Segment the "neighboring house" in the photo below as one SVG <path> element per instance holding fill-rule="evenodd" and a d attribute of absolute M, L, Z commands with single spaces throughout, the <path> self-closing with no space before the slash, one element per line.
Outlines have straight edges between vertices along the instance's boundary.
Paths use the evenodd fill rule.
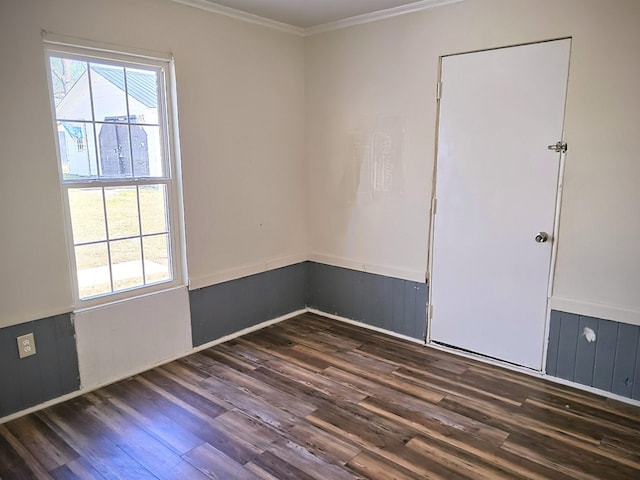
<path fill-rule="evenodd" d="M 64 175 L 72 177 L 114 176 L 161 176 L 160 149 L 156 89 L 156 72 L 128 69 L 126 75 L 129 94 L 128 103 L 125 97 L 125 75 L 123 69 L 92 64 L 90 74 L 86 70 L 56 107 L 58 117 L 65 120 L 58 122 L 58 138 Z M 91 124 L 83 121 L 92 119 L 91 95 L 93 95 L 93 114 L 96 120 L 105 124 L 97 124 L 95 133 Z M 127 102 L 129 111 L 129 122 L 127 122 Z M 96 136 L 98 141 L 96 150 Z"/>

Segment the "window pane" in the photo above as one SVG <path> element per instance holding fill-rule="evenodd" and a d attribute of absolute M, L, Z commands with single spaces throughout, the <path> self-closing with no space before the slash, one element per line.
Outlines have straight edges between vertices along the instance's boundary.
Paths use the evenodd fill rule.
<path fill-rule="evenodd" d="M 111 293 L 110 273 L 107 247 L 106 243 L 93 244 L 75 247 L 76 264 L 79 292 L 79 298 L 85 298 L 102 294 Z"/>
<path fill-rule="evenodd" d="M 139 65 L 135 56 L 108 51 L 96 51 L 77 46 L 47 47 L 47 66 L 50 70 L 50 89 L 55 116 L 62 182 L 69 205 L 69 222 L 73 237 L 69 247 L 75 262 L 79 299 L 90 299 L 92 305 L 103 299 L 92 298 L 117 293 L 116 298 L 125 298 L 136 293 L 127 291 L 180 278 L 172 261 L 172 249 L 181 247 L 172 244 L 171 221 L 175 199 L 170 189 L 175 187 L 170 176 L 175 167 L 167 128 L 173 119 L 166 116 L 167 111 L 164 72 L 167 62 L 153 60 Z"/>
<path fill-rule="evenodd" d="M 112 240 L 139 235 L 138 204 L 136 191 L 136 187 L 110 187 L 105 189 L 105 196 L 109 237 Z"/>
<path fill-rule="evenodd" d="M 69 202 L 72 225 L 74 244 L 93 242 L 106 240 L 106 233 L 104 212 L 102 190 L 101 188 L 73 188 L 68 190 Z"/>
<path fill-rule="evenodd" d="M 87 71 L 87 63 L 66 58 L 50 57 L 50 64 L 53 95 L 56 108 L 56 119 L 79 120 L 92 120 L 89 85 Z"/>
<path fill-rule="evenodd" d="M 158 84 L 157 73 L 154 71 L 130 68 L 126 68 L 127 90 L 128 94 L 129 112 L 132 123 L 142 123 L 156 125 L 158 124 Z"/>
<path fill-rule="evenodd" d="M 129 127 L 127 124 L 109 123 L 97 123 L 96 128 L 98 133 L 99 151 L 100 175 L 104 177 L 132 177 L 132 165 L 130 144 L 129 137 Z"/>
<path fill-rule="evenodd" d="M 91 63 L 90 66 L 92 94 L 94 111 L 94 117 L 95 121 L 126 121 L 128 113 L 127 112 L 125 96 L 125 83 L 124 68 L 108 65 L 96 63 Z"/>
<path fill-rule="evenodd" d="M 122 290 L 143 285 L 142 260 L 140 242 L 139 238 L 115 241 L 110 242 L 112 268 L 114 291 Z"/>
<path fill-rule="evenodd" d="M 98 173 L 93 125 L 90 123 L 61 121 L 57 123 L 58 143 L 63 176 L 64 180 L 73 180 L 96 177 Z"/>
<path fill-rule="evenodd" d="M 167 225 L 166 194 L 166 189 L 164 185 L 139 186 L 140 198 L 140 209 L 142 229 L 143 234 L 163 233 L 168 231 Z"/>
<path fill-rule="evenodd" d="M 170 280 L 172 279 L 170 261 L 169 262 L 170 254 L 168 234 L 156 235 L 143 238 L 143 244 L 145 263 L 145 281 L 147 284 Z"/>
<path fill-rule="evenodd" d="M 160 177 L 165 176 L 163 165 L 163 153 L 159 127 L 131 125 L 131 130 L 133 153 L 134 176 L 139 177 Z"/>

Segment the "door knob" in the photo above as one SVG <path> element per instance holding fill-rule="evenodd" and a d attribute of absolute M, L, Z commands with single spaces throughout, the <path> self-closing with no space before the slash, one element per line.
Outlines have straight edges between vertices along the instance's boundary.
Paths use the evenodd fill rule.
<path fill-rule="evenodd" d="M 544 232 L 539 232 L 535 237 L 535 241 L 538 243 L 544 243 L 548 241 L 549 237 L 548 233 Z"/>

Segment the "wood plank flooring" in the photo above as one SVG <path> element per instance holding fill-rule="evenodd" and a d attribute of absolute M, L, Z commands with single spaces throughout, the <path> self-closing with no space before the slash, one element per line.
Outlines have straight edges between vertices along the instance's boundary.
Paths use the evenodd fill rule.
<path fill-rule="evenodd" d="M 0 425 L 0 479 L 18 479 L 294 479 L 480 479 L 534 478 L 539 479 L 640 479 L 640 409 L 628 405 L 438 351 L 314 315 L 306 314 L 169 364 L 67 402 Z"/>

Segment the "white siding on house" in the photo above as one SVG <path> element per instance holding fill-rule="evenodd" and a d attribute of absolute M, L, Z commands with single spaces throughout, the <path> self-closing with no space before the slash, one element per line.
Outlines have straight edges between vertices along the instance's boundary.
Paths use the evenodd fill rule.
<path fill-rule="evenodd" d="M 135 116 L 138 122 L 157 125 L 158 119 L 157 107 L 149 107 L 130 95 L 128 101 L 128 105 L 124 103 L 124 91 L 97 73 L 93 71 L 91 90 L 96 121 L 103 121 L 113 117 L 127 117 L 127 106 L 130 116 Z M 60 148 L 63 153 L 63 172 L 71 175 L 94 176 L 98 174 L 100 159 L 100 146 L 96 153 L 96 145 L 100 145 L 100 138 L 103 125 L 96 125 L 95 136 L 91 123 L 73 122 L 72 126 L 80 129 L 85 142 L 84 149 L 78 148 L 78 142 L 62 124 L 58 124 Z M 57 117 L 61 119 L 92 121 L 88 76 L 85 72 L 56 106 Z M 149 175 L 154 176 L 162 176 L 161 153 L 161 145 L 158 128 L 150 126 L 142 126 L 147 138 L 145 142 L 149 165 Z"/>

